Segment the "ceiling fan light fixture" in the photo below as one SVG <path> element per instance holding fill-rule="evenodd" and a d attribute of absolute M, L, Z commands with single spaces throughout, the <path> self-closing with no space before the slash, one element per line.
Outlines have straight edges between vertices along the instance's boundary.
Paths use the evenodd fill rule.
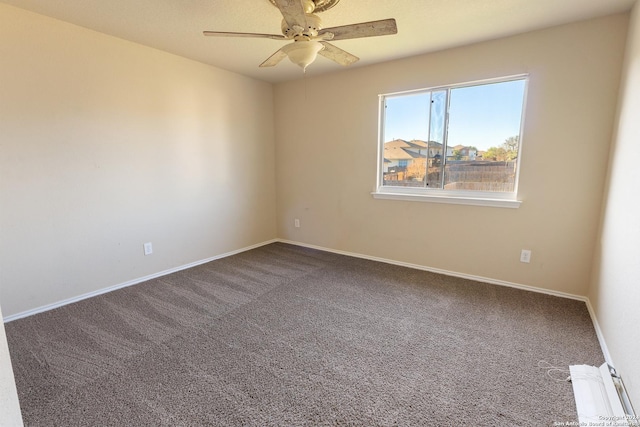
<path fill-rule="evenodd" d="M 282 51 L 286 53 L 290 61 L 305 70 L 308 65 L 314 62 L 317 57 L 318 52 L 325 47 L 317 41 L 311 41 L 303 40 L 291 43 L 282 47 Z"/>

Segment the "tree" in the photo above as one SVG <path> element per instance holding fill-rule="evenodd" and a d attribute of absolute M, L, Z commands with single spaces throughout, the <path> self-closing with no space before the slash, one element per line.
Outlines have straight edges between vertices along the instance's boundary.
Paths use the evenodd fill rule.
<path fill-rule="evenodd" d="M 491 147 L 484 152 L 483 159 L 487 160 L 502 161 L 512 161 L 516 159 L 518 154 L 519 136 L 517 135 L 508 138 L 498 147 Z"/>
<path fill-rule="evenodd" d="M 502 145 L 502 146 L 506 151 L 507 160 L 511 161 L 517 158 L 518 153 L 519 139 L 519 135 L 508 137 Z"/>
<path fill-rule="evenodd" d="M 495 147 L 491 147 L 485 151 L 483 155 L 483 160 L 503 161 L 505 156 L 505 151 L 503 148 Z"/>

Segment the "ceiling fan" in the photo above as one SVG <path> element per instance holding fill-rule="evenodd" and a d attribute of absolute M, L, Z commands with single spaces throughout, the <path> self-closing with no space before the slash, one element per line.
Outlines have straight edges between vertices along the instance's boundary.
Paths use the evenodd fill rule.
<path fill-rule="evenodd" d="M 396 34 L 397 28 L 395 18 L 347 25 L 323 29 L 321 19 L 313 12 L 320 12 L 328 9 L 336 4 L 340 0 L 268 0 L 279 9 L 284 18 L 281 25 L 283 35 L 269 34 L 208 31 L 202 32 L 206 36 L 265 38 L 279 40 L 293 41 L 277 51 L 261 64 L 260 67 L 273 67 L 286 57 L 305 70 L 308 65 L 315 61 L 317 53 L 343 66 L 348 66 L 360 59 L 328 42 L 330 40 L 342 40 Z"/>

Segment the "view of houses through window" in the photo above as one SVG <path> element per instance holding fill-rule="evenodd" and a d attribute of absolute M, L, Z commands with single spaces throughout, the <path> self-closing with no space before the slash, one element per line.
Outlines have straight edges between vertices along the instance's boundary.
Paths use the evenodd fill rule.
<path fill-rule="evenodd" d="M 483 192 L 514 193 L 516 186 L 520 147 L 520 134 L 526 83 L 526 77 L 518 77 L 505 80 L 383 96 L 384 113 L 382 118 L 383 138 L 381 174 L 383 187 L 410 187 L 428 190 L 461 190 Z"/>

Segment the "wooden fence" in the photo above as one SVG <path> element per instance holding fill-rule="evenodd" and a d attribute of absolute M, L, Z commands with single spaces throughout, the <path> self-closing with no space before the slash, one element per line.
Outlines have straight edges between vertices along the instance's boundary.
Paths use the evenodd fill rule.
<path fill-rule="evenodd" d="M 502 162 L 462 161 L 460 162 L 447 162 L 444 172 L 445 176 L 444 189 L 501 192 L 514 192 L 516 162 Z M 430 167 L 427 176 L 427 185 L 424 179 L 409 179 L 405 171 L 397 171 L 392 174 L 385 174 L 383 185 L 415 187 L 439 187 L 441 180 L 441 169 L 437 167 Z"/>

